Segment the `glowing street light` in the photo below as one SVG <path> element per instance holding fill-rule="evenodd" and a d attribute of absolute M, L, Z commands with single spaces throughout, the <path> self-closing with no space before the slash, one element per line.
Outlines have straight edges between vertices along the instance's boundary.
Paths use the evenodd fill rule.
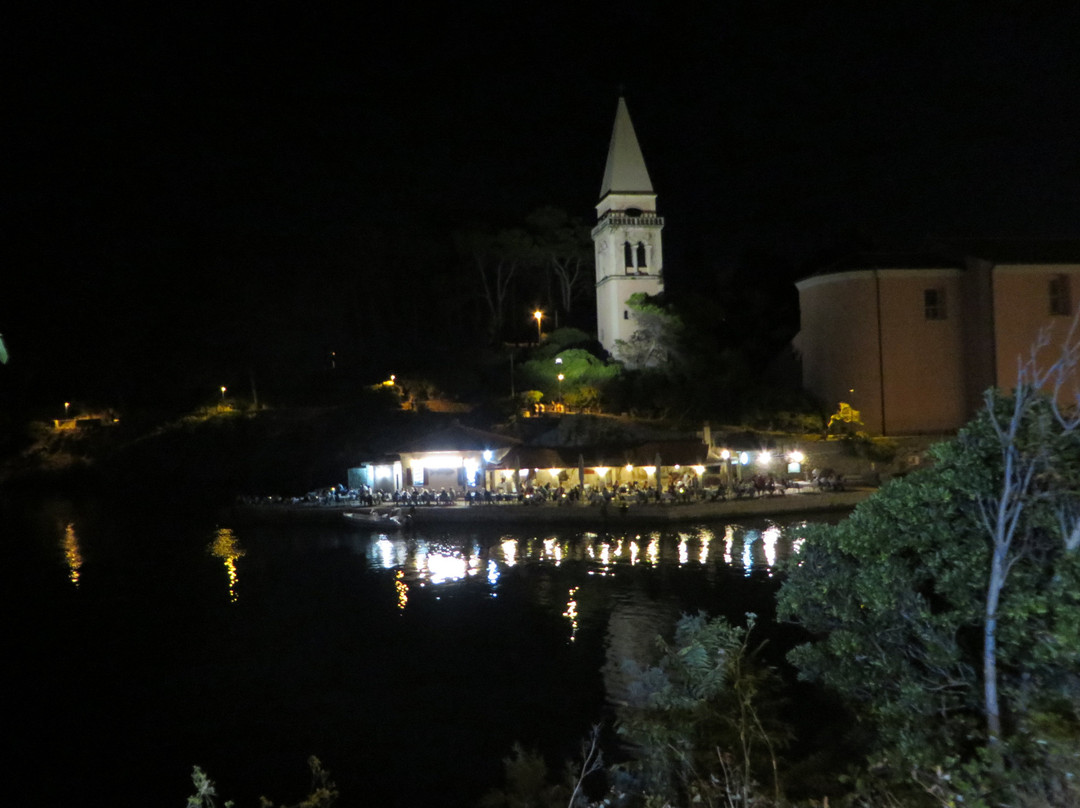
<path fill-rule="evenodd" d="M 543 313 L 541 310 L 537 309 L 533 314 L 537 324 L 538 339 L 538 343 L 542 341 L 541 322 L 542 324 Z"/>
<path fill-rule="evenodd" d="M 564 373 L 559 373 L 557 377 L 559 385 L 559 399 L 561 403 L 563 399 L 561 390 L 562 386 L 562 383 L 564 379 Z"/>
<path fill-rule="evenodd" d="M 220 388 L 221 398 L 222 402 L 224 402 L 226 390 L 226 386 L 222 385 Z"/>

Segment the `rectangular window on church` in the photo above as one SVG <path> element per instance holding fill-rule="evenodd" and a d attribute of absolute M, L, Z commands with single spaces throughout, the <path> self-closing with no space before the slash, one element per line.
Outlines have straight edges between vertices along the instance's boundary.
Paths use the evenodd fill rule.
<path fill-rule="evenodd" d="M 925 318 L 928 320 L 944 320 L 947 316 L 944 289 L 938 288 L 924 289 L 924 306 Z"/>
<path fill-rule="evenodd" d="M 1049 280 L 1049 306 L 1051 315 L 1060 316 L 1070 316 L 1072 312 L 1069 277 L 1065 275 L 1058 275 Z"/>

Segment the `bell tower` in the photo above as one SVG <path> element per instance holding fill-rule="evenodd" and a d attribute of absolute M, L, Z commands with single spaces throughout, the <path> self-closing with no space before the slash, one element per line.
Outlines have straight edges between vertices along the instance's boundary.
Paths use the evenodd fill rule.
<path fill-rule="evenodd" d="M 617 340 L 628 341 L 636 329 L 635 313 L 625 304 L 632 294 L 642 292 L 653 296 L 663 291 L 661 233 L 664 222 L 656 213 L 656 198 L 624 99 L 620 97 L 618 103 L 597 210 L 598 222 L 592 231 L 595 254 L 598 339 L 604 348 L 618 360 Z"/>

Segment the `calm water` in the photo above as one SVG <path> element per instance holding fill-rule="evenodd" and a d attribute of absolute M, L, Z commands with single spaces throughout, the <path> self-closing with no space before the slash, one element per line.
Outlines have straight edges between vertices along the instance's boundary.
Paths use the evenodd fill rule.
<path fill-rule="evenodd" d="M 17 681 L 4 692 L 7 736 L 15 741 L 15 772 L 6 792 L 24 805 L 182 805 L 190 792 L 190 768 L 199 764 L 219 785 L 219 794 L 248 807 L 263 793 L 278 803 L 296 801 L 306 792 L 308 755 L 319 755 L 351 805 L 471 805 L 502 777 L 502 762 L 515 740 L 544 752 L 555 769 L 574 753 L 591 724 L 610 717 L 609 705 L 625 686 L 618 660 L 646 655 L 681 612 L 704 610 L 738 619 L 748 609 L 768 617 L 777 583 L 771 565 L 791 554 L 798 532 L 794 519 L 777 526 L 764 519 L 637 533 L 599 534 L 569 531 L 463 530 L 382 534 L 355 527 L 239 527 L 189 515 L 167 517 L 151 510 L 49 501 L 5 506 L 3 529 L 8 623 L 15 628 L 5 663 Z"/>

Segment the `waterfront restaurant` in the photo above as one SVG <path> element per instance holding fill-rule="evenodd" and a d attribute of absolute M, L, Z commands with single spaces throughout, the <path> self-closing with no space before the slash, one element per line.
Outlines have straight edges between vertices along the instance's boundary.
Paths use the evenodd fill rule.
<path fill-rule="evenodd" d="M 423 488 L 437 491 L 443 489 L 463 489 L 483 486 L 486 478 L 485 472 L 492 464 L 498 464 L 510 449 L 520 443 L 516 439 L 455 424 L 447 428 L 431 433 L 409 443 L 398 452 L 374 457 L 348 469 L 348 487 L 355 489 L 366 486 L 374 490 L 390 493 L 400 489 Z"/>
<path fill-rule="evenodd" d="M 485 483 L 490 490 L 508 492 L 530 487 L 573 488 L 580 485 L 586 490 L 617 489 L 624 486 L 655 490 L 658 486 L 662 489 L 672 482 L 693 487 L 702 487 L 708 484 L 707 474 L 717 473 L 718 460 L 711 459 L 709 447 L 699 439 L 650 440 L 635 445 L 578 447 L 548 447 L 518 446 L 510 449 L 499 464 L 489 466 Z"/>
<path fill-rule="evenodd" d="M 594 446 L 534 446 L 500 435 L 457 425 L 423 437 L 399 451 L 370 459 L 348 470 L 349 488 L 364 486 L 383 492 L 413 488 L 458 490 L 481 489 L 506 494 L 543 487 L 570 490 L 578 486 L 589 492 L 623 487 L 665 491 L 671 484 L 688 488 L 712 488 L 733 484 L 765 471 L 785 476 L 800 472 L 802 456 L 798 453 L 779 454 L 752 447 L 719 447 L 705 443 L 701 438 L 648 440 L 633 444 Z"/>

